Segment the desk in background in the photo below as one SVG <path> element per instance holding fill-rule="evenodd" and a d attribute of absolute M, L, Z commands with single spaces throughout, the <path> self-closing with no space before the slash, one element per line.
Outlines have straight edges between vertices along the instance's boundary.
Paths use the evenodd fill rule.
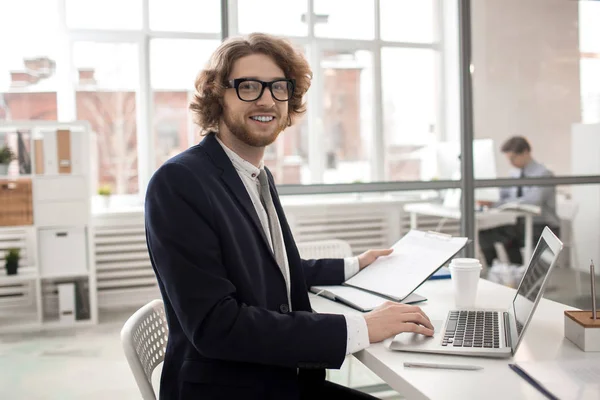
<path fill-rule="evenodd" d="M 475 218 L 476 223 L 475 232 L 509 224 L 515 224 L 517 217 L 524 217 L 525 221 L 524 232 L 525 235 L 523 260 L 525 264 L 530 260 L 533 252 L 533 213 L 515 211 L 490 209 L 485 211 L 475 211 Z M 418 229 L 418 215 L 424 215 L 457 220 L 461 219 L 461 209 L 445 207 L 444 205 L 435 203 L 412 203 L 404 205 L 404 210 L 410 214 L 410 219 L 411 229 Z M 479 252 L 479 241 L 477 233 L 474 240 L 475 248 Z"/>
<path fill-rule="evenodd" d="M 573 308 L 549 300 L 543 299 L 539 304 L 522 344 L 514 357 L 509 359 L 490 359 L 486 358 L 412 353 L 391 351 L 382 343 L 373 344 L 368 348 L 353 355 L 391 387 L 407 399 L 484 399 L 488 400 L 503 399 L 546 399 L 543 395 L 509 368 L 508 364 L 514 362 L 560 360 L 597 359 L 600 364 L 600 353 L 585 353 L 564 337 L 564 310 Z M 420 305 L 431 319 L 443 319 L 454 304 L 451 280 L 439 280 L 425 282 L 418 290 L 419 294 L 426 296 L 430 300 Z M 511 303 L 516 290 L 481 279 L 479 285 L 477 306 L 481 308 L 491 308 L 504 309 Z M 403 362 L 422 362 L 477 365 L 485 367 L 483 371 L 462 371 L 404 368 Z M 311 305 L 316 312 L 347 314 L 360 312 L 324 298 L 310 295 Z"/>

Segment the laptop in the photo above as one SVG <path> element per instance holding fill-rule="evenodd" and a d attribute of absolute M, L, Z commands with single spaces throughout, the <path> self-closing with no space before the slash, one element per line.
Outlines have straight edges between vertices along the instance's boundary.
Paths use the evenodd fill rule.
<path fill-rule="evenodd" d="M 545 227 L 522 278 L 515 297 L 506 310 L 489 310 L 483 309 L 453 310 L 448 313 L 445 321 L 432 321 L 436 333 L 431 337 L 410 333 L 401 333 L 394 338 L 389 345 L 390 349 L 399 351 L 506 358 L 512 357 L 516 352 L 523 338 L 529 323 L 542 296 L 550 274 L 563 247 L 562 243 L 549 228 Z"/>

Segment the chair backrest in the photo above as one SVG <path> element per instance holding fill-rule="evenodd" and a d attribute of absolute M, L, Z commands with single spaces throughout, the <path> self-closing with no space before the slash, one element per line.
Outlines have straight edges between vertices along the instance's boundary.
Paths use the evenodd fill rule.
<path fill-rule="evenodd" d="M 297 245 L 301 258 L 306 259 L 337 258 L 352 257 L 353 255 L 351 247 L 347 242 L 339 239 L 329 239 L 329 240 L 302 242 L 297 243 Z"/>
<path fill-rule="evenodd" d="M 556 210 L 557 214 L 560 219 L 570 221 L 572 222 L 575 218 L 577 214 L 578 210 L 578 203 L 571 199 L 562 199 L 558 198 L 556 205 Z"/>
<path fill-rule="evenodd" d="M 121 341 L 129 365 L 134 375 L 136 382 L 144 400 L 156 399 L 152 384 L 152 372 L 164 359 L 168 336 L 168 328 L 164 308 L 163 300 L 153 300 L 136 311 L 126 322 L 121 331 Z"/>

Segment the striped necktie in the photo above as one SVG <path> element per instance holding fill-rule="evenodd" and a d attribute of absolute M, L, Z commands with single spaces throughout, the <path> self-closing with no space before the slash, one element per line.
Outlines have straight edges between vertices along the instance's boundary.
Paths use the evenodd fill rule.
<path fill-rule="evenodd" d="M 288 302 L 291 307 L 290 296 L 290 283 L 289 268 L 287 265 L 287 259 L 285 253 L 280 222 L 271 196 L 269 184 L 266 172 L 263 168 L 258 176 L 260 185 L 260 197 L 267 214 L 269 222 L 269 227 L 273 253 L 285 280 L 288 296 Z"/>

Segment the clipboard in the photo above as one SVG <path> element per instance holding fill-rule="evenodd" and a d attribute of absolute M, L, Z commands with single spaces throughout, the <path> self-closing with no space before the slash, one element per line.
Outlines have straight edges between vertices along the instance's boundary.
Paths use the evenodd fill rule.
<path fill-rule="evenodd" d="M 442 233 L 411 230 L 391 247 L 395 250 L 391 255 L 379 258 L 368 267 L 362 270 L 343 284 L 345 286 L 351 286 L 394 301 L 401 302 L 414 292 L 421 284 L 430 278 L 439 269 L 458 253 L 470 241 L 465 237 L 455 237 Z"/>

